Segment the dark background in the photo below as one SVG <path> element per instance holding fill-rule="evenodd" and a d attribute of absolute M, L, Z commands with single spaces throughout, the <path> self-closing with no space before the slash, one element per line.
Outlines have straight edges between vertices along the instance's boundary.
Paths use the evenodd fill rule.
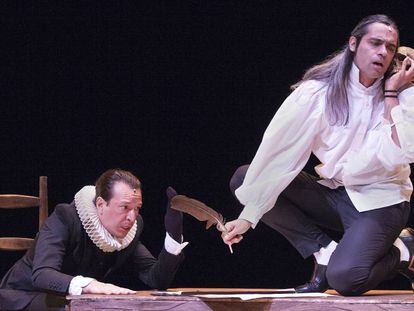
<path fill-rule="evenodd" d="M 58 202 L 71 202 L 74 195 L 83 185 L 93 184 L 98 175 L 108 168 L 118 167 L 132 171 L 142 180 L 144 187 L 144 206 L 142 213 L 146 225 L 142 240 L 154 254 L 158 254 L 163 244 L 164 233 L 165 187 L 172 185 L 181 193 L 200 199 L 220 212 L 229 220 L 238 216 L 238 206 L 228 190 L 228 180 L 239 165 L 251 162 L 266 126 L 283 100 L 289 93 L 289 86 L 298 80 L 306 69 L 345 44 L 352 29 L 363 16 L 382 12 L 394 17 L 399 25 L 403 45 L 414 46 L 413 7 L 410 1 L 283 1 L 163 1 L 159 2 L 111 1 L 77 2 L 13 1 L 0 3 L 0 89 L 1 93 L 0 136 L 0 193 L 36 193 L 38 175 L 48 175 L 50 213 Z M 246 235 L 242 243 L 233 247 L 235 252 L 232 256 L 214 228 L 204 231 L 204 224 L 185 215 L 184 236 L 190 243 L 185 250 L 186 258 L 172 286 L 205 287 L 292 287 L 308 279 L 312 268 L 311 260 L 304 260 L 280 235 L 261 224 Z M 24 233 L 30 236 L 36 232 L 36 216 L 24 211 L 14 218 L 7 212 L 0 215 L 0 234 Z M 0 256 L 1 274 L 21 255 L 2 252 Z M 396 288 L 408 288 L 408 282 L 399 277 L 381 286 Z M 312 170 L 312 160 L 306 168 Z"/>

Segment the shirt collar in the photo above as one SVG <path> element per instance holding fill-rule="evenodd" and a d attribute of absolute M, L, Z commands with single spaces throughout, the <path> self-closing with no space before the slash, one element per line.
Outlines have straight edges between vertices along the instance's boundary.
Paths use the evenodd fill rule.
<path fill-rule="evenodd" d="M 353 61 L 352 66 L 350 73 L 350 84 L 357 89 L 361 91 L 370 95 L 375 95 L 382 86 L 382 81 L 383 77 L 378 78 L 370 87 L 366 87 L 362 84 L 360 83 L 359 78 L 359 74 L 360 70 L 359 69 L 355 64 Z"/>

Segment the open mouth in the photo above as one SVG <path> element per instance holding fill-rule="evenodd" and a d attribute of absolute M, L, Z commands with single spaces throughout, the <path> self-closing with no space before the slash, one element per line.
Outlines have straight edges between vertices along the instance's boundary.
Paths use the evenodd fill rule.
<path fill-rule="evenodd" d="M 373 62 L 374 67 L 379 68 L 383 68 L 384 65 L 380 62 Z"/>

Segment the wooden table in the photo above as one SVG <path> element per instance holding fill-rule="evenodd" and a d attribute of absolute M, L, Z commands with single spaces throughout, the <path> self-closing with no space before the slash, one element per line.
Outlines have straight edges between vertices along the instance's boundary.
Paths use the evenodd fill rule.
<path fill-rule="evenodd" d="M 387 291 L 383 290 L 371 291 L 360 297 L 344 297 L 337 295 L 335 291 L 327 291 L 332 297 L 263 298 L 243 301 L 237 298 L 200 298 L 187 294 L 197 292 L 203 294 L 220 292 L 224 293 L 255 292 L 275 292 L 271 289 L 234 289 L 212 288 L 176 288 L 168 291 L 183 291 L 183 296 L 154 296 L 155 291 L 141 291 L 134 295 L 93 295 L 67 296 L 70 302 L 66 309 L 71 311 L 114 310 L 141 310 L 200 311 L 251 311 L 292 310 L 296 311 L 309 310 L 359 310 L 363 311 L 404 310 L 414 310 L 414 295 L 412 291 Z"/>

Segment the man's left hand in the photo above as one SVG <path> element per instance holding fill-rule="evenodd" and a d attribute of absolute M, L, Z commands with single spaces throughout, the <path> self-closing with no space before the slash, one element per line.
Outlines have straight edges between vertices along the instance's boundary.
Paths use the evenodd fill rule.
<path fill-rule="evenodd" d="M 397 72 L 388 78 L 385 82 L 385 89 L 388 90 L 398 90 L 401 88 L 414 80 L 414 60 L 410 57 L 406 57 L 402 63 L 401 66 Z"/>
<path fill-rule="evenodd" d="M 171 208 L 170 202 L 173 197 L 177 195 L 177 193 L 172 187 L 168 187 L 166 191 L 168 201 L 167 202 L 166 215 L 165 213 L 164 221 L 166 230 L 173 239 L 179 243 L 181 243 L 182 234 L 183 228 L 183 217 L 182 212 L 175 210 Z"/>

